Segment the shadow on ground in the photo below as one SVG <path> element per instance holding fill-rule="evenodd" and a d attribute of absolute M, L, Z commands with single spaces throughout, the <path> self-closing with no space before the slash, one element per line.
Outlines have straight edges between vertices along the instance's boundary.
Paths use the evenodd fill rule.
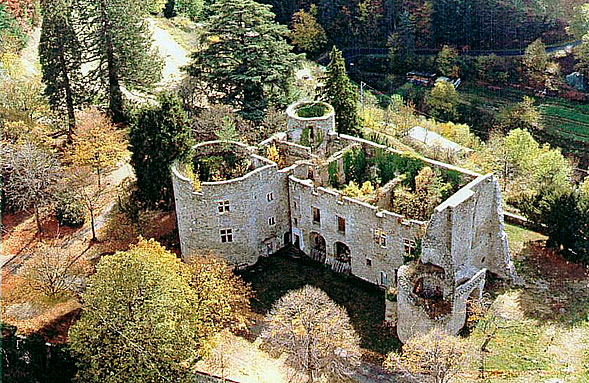
<path fill-rule="evenodd" d="M 308 284 L 319 288 L 326 292 L 335 302 L 345 307 L 350 317 L 352 324 L 361 338 L 361 347 L 383 355 L 392 350 L 400 348 L 400 343 L 393 328 L 385 324 L 384 319 L 385 312 L 384 291 L 369 283 L 354 277 L 333 272 L 329 267 L 305 257 L 297 258 L 288 255 L 288 251 L 282 250 L 268 258 L 262 258 L 254 265 L 239 273 L 243 279 L 251 285 L 255 295 L 251 302 L 252 310 L 257 313 L 266 314 L 277 300 L 289 291 L 298 289 Z"/>

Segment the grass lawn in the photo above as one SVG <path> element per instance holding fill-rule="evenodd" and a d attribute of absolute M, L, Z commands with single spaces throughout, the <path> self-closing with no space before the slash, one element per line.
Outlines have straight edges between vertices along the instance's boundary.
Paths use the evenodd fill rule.
<path fill-rule="evenodd" d="M 399 342 L 393 329 L 384 325 L 384 292 L 375 286 L 356 278 L 333 272 L 327 266 L 306 258 L 291 258 L 281 253 L 268 258 L 261 258 L 256 265 L 241 273 L 244 280 L 250 283 L 255 293 L 255 297 L 252 301 L 252 308 L 256 313 L 265 314 L 270 310 L 274 302 L 289 291 L 300 288 L 308 284 L 322 289 L 337 303 L 345 307 L 350 317 L 352 324 L 361 338 L 361 346 L 366 349 L 383 355 L 390 351 L 399 347 Z"/>

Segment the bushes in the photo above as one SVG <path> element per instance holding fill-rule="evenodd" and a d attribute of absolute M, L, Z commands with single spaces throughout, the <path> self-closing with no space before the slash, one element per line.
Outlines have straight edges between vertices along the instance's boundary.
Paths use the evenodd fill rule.
<path fill-rule="evenodd" d="M 70 193 L 63 193 L 57 197 L 57 200 L 54 207 L 54 214 L 60 225 L 63 225 L 71 227 L 78 227 L 84 224 L 86 217 L 84 204 L 81 200 Z"/>

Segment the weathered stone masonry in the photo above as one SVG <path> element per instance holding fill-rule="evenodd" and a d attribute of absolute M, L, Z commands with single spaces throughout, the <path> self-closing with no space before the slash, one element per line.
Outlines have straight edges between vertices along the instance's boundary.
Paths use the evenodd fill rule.
<path fill-rule="evenodd" d="M 380 150 L 402 153 L 360 138 L 336 134 L 334 127 L 333 108 L 325 103 L 326 114 L 315 118 L 302 118 L 296 115 L 301 103 L 290 106 L 287 112 L 287 132 L 278 134 L 254 147 L 235 142 L 230 143 L 235 150 L 247 153 L 254 165 L 253 170 L 239 178 L 217 182 L 202 182 L 200 191 L 194 191 L 191 180 L 184 176 L 178 164 L 174 165 L 172 171 L 182 255 L 187 260 L 197 250 L 211 250 L 236 266 L 253 265 L 260 256 L 267 256 L 291 241 L 312 258 L 330 265 L 335 271 L 346 272 L 387 289 L 386 317 L 396 323 L 398 336 L 404 341 L 435 326 L 456 334 L 465 324 L 467 298 L 481 295 L 487 270 L 507 280 L 514 276 L 503 228 L 503 215 L 498 181 L 491 175 L 481 175 L 437 161 L 422 159 L 429 167 L 457 171 L 467 184 L 437 207 L 428 222 L 412 220 L 390 211 L 380 200 L 390 199 L 395 180 L 381 188 L 378 200 L 372 204 L 343 196 L 340 191 L 328 187 L 328 167 L 332 162 L 343 176 L 342 154 L 352 148 L 360 148 L 369 156 Z M 264 153 L 273 144 L 279 151 L 283 168 L 256 153 Z M 422 251 L 419 261 L 405 262 L 421 237 Z M 196 153 L 222 143 L 215 141 L 198 144 L 195 148 Z"/>

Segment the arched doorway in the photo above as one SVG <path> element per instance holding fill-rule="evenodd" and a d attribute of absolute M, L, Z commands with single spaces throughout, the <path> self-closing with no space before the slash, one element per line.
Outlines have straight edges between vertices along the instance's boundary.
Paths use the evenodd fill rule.
<path fill-rule="evenodd" d="M 342 242 L 335 242 L 334 247 L 334 261 L 332 265 L 332 269 L 337 272 L 344 272 L 348 273 L 351 272 L 351 251 L 348 245 Z"/>
<path fill-rule="evenodd" d="M 310 232 L 310 239 L 311 249 L 310 254 L 311 258 L 317 261 L 324 263 L 326 258 L 326 242 L 324 238 L 320 234 L 315 232 Z"/>

